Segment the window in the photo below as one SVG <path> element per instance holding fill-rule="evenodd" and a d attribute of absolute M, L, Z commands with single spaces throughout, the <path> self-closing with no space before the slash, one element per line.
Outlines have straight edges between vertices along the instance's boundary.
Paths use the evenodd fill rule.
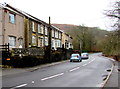
<path fill-rule="evenodd" d="M 48 46 L 48 39 L 49 38 L 45 37 L 45 46 Z"/>
<path fill-rule="evenodd" d="M 55 31 L 55 37 L 58 38 L 58 31 Z"/>
<path fill-rule="evenodd" d="M 58 42 L 59 41 L 55 40 L 55 45 L 56 49 L 58 46 Z"/>
<path fill-rule="evenodd" d="M 9 36 L 9 46 L 12 48 L 16 46 L 16 37 L 12 36 Z"/>
<path fill-rule="evenodd" d="M 61 33 L 59 33 L 59 39 L 61 39 Z"/>
<path fill-rule="evenodd" d="M 38 24 L 38 33 L 41 33 L 40 24 Z"/>
<path fill-rule="evenodd" d="M 40 26 L 40 33 L 43 34 L 43 30 L 44 30 L 42 23 Z"/>
<path fill-rule="evenodd" d="M 36 46 L 36 36 L 32 36 L 32 45 L 35 46 Z"/>
<path fill-rule="evenodd" d="M 59 39 L 58 42 L 58 47 L 61 47 L 61 43 Z"/>
<path fill-rule="evenodd" d="M 21 37 L 19 40 L 19 48 L 22 48 L 23 40 Z"/>
<path fill-rule="evenodd" d="M 52 30 L 52 37 L 54 37 L 54 30 Z"/>
<path fill-rule="evenodd" d="M 9 22 L 13 24 L 15 24 L 15 15 L 10 13 L 9 16 Z"/>
<path fill-rule="evenodd" d="M 38 40 L 38 47 L 43 47 L 43 41 L 44 43 L 43 37 L 39 37 Z"/>
<path fill-rule="evenodd" d="M 56 40 L 52 39 L 52 47 L 55 47 L 55 41 Z"/>
<path fill-rule="evenodd" d="M 48 30 L 46 26 L 45 29 L 45 35 L 48 35 Z"/>
<path fill-rule="evenodd" d="M 33 21 L 32 23 L 32 31 L 36 32 L 35 31 L 35 25 Z"/>

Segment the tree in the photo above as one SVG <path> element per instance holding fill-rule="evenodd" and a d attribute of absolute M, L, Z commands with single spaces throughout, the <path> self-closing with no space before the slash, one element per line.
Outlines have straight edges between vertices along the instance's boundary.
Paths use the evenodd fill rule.
<path fill-rule="evenodd" d="M 119 55 L 120 57 L 120 50 L 119 52 L 120 48 L 120 1 L 119 0 L 115 1 L 114 5 L 110 8 L 112 9 L 107 10 L 105 14 L 107 16 L 114 20 L 116 22 L 113 22 L 112 28 L 116 29 L 109 34 L 108 35 L 107 39 L 106 40 L 106 44 L 104 48 L 104 50 L 105 54 L 109 55 L 113 55 L 117 58 Z"/>
<path fill-rule="evenodd" d="M 73 38 L 73 44 L 75 49 L 78 49 L 86 51 L 92 51 L 93 38 L 94 38 L 90 30 L 90 28 L 82 25 L 83 26 L 79 25 L 81 26 L 76 26 L 76 27 L 69 31 L 69 33 Z"/>
<path fill-rule="evenodd" d="M 117 31 L 120 30 L 120 1 L 118 0 L 113 4 L 113 7 L 112 5 L 111 9 L 105 11 L 105 15 L 111 18 L 112 19 L 116 20 L 115 21 L 114 25 L 111 27 L 114 27 Z"/>

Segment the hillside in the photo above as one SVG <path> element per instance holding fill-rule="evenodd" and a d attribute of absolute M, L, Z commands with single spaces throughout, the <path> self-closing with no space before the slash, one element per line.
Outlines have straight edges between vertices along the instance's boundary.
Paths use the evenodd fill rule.
<path fill-rule="evenodd" d="M 82 39 L 82 48 L 83 50 L 94 51 L 102 51 L 103 43 L 105 38 L 105 34 L 106 36 L 109 32 L 105 30 L 99 29 L 101 28 L 94 27 L 80 26 L 68 24 L 52 24 L 55 26 L 59 28 L 73 37 L 73 43 L 74 49 L 79 49 L 80 45 L 80 41 L 78 40 Z"/>
<path fill-rule="evenodd" d="M 78 25 L 66 24 L 51 24 L 57 27 L 66 32 L 69 30 L 70 30 L 77 26 Z"/>

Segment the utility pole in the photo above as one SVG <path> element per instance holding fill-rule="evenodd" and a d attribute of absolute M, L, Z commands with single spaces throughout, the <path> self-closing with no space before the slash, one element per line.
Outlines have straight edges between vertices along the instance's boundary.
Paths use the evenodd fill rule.
<path fill-rule="evenodd" d="M 48 35 L 48 48 L 49 52 L 48 50 L 49 54 L 48 52 L 48 58 L 51 63 L 51 20 L 49 16 L 49 22 Z"/>

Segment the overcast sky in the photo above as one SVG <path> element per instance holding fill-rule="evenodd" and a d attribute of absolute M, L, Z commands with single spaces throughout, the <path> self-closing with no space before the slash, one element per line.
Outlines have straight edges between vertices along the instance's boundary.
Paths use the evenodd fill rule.
<path fill-rule="evenodd" d="M 107 17 L 103 14 L 104 10 L 108 9 L 110 5 L 110 1 L 112 0 L 0 0 L 0 3 L 2 3 L 6 2 L 8 4 L 12 5 L 12 6 L 28 13 L 48 23 L 49 19 L 48 21 L 49 15 L 51 18 L 51 23 L 66 24 L 82 25 L 83 23 L 85 26 L 94 27 L 99 27 L 103 29 L 108 29 L 109 25 L 109 24 L 106 23 L 109 22 Z"/>

